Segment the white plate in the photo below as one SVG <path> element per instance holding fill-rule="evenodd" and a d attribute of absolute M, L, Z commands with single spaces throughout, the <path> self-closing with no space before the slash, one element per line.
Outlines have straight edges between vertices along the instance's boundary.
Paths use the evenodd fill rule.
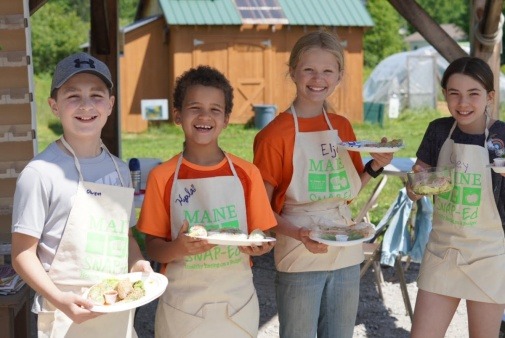
<path fill-rule="evenodd" d="M 146 304 L 154 300 L 163 294 L 168 284 L 167 278 L 161 274 L 153 272 L 149 273 L 136 272 L 110 277 L 111 278 L 123 279 L 128 278 L 133 282 L 140 280 L 144 281 L 145 295 L 141 298 L 137 300 L 129 302 L 120 302 L 110 305 L 94 305 L 91 311 L 95 312 L 104 313 L 120 312 L 136 308 Z M 88 289 L 84 296 L 87 297 Z"/>
<path fill-rule="evenodd" d="M 498 167 L 493 165 L 489 165 L 487 166 L 491 168 L 491 169 L 497 173 L 501 173 L 499 174 L 505 173 L 505 167 Z"/>
<path fill-rule="evenodd" d="M 368 227 L 373 228 L 373 232 L 368 236 L 360 239 L 344 241 L 340 241 L 327 239 L 319 237 L 317 231 L 312 231 L 309 236 L 312 240 L 325 244 L 329 246 L 350 246 L 359 244 L 363 242 L 368 241 L 374 237 L 375 233 L 375 228 L 372 224 L 366 223 Z"/>
<path fill-rule="evenodd" d="M 373 146 L 378 142 L 368 141 L 353 141 L 349 142 L 341 142 L 336 145 L 349 151 L 363 152 L 376 153 L 393 153 L 398 151 L 404 148 L 404 146 L 390 147 Z"/>
<path fill-rule="evenodd" d="M 191 237 L 206 240 L 210 244 L 220 245 L 239 246 L 250 246 L 254 245 L 259 246 L 263 244 L 263 243 L 274 242 L 277 240 L 271 237 L 268 237 L 264 239 L 241 239 L 225 238 L 221 238 L 202 236 L 193 236 Z"/>

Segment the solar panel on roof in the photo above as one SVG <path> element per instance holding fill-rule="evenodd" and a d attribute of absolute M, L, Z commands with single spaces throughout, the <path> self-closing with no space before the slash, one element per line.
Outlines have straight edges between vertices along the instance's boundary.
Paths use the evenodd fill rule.
<path fill-rule="evenodd" d="M 235 3 L 244 23 L 257 24 L 287 24 L 288 22 L 286 17 L 278 1 L 279 0 L 235 0 Z"/>

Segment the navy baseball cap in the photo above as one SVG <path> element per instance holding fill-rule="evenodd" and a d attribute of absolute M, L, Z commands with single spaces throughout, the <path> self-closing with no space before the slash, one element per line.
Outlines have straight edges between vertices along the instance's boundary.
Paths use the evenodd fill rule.
<path fill-rule="evenodd" d="M 57 65 L 52 79 L 51 90 L 51 95 L 54 90 L 59 88 L 74 75 L 81 73 L 91 73 L 101 78 L 110 90 L 113 86 L 110 70 L 105 63 L 86 53 L 82 52 L 73 54 L 61 60 Z"/>

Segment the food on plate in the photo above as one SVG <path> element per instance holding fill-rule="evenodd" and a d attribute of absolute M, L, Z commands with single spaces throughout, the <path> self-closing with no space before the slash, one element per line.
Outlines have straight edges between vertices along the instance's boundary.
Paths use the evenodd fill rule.
<path fill-rule="evenodd" d="M 336 241 L 352 241 L 370 237 L 375 233 L 374 226 L 368 223 L 362 222 L 349 226 L 338 226 L 334 227 L 322 226 L 318 226 L 312 230 L 313 234 L 317 237 L 325 240 Z"/>
<path fill-rule="evenodd" d="M 207 237 L 212 238 L 226 239 L 241 240 L 246 239 L 248 238 L 247 234 L 243 233 L 240 229 L 234 228 L 222 228 L 217 231 L 213 231 L 209 232 L 208 233 Z"/>
<path fill-rule="evenodd" d="M 420 195 L 435 195 L 449 191 L 453 188 L 453 174 L 454 168 L 441 166 L 442 167 L 432 167 L 419 172 L 410 172 L 406 175 L 414 193 Z"/>
<path fill-rule="evenodd" d="M 399 147 L 403 146 L 403 140 L 401 139 L 393 139 L 393 140 L 385 142 L 364 142 L 364 144 L 362 145 L 369 147 Z"/>
<path fill-rule="evenodd" d="M 206 228 L 202 225 L 193 225 L 189 230 L 188 235 L 192 237 L 203 237 L 207 236 L 207 232 Z"/>
<path fill-rule="evenodd" d="M 336 241 L 347 241 L 349 236 L 345 235 L 335 235 Z"/>
<path fill-rule="evenodd" d="M 133 282 L 128 278 L 124 279 L 108 278 L 90 288 L 87 298 L 97 305 L 109 305 L 121 302 L 125 302 L 137 300 L 145 295 L 145 288 L 143 282 L 140 280 Z M 112 301 L 114 293 L 118 296 Z"/>
<path fill-rule="evenodd" d="M 242 240 L 260 241 L 268 238 L 265 233 L 259 229 L 255 229 L 248 235 L 241 230 L 237 228 L 223 228 L 218 230 L 212 231 L 207 231 L 203 226 L 199 225 L 193 225 L 190 229 L 187 235 L 192 237 L 205 238 L 217 240 L 244 241 Z"/>
<path fill-rule="evenodd" d="M 249 235 L 249 239 L 254 240 L 259 240 L 266 239 L 267 237 L 265 233 L 262 230 L 258 229 L 254 229 Z"/>
<path fill-rule="evenodd" d="M 453 186 L 450 179 L 444 177 L 440 177 L 435 179 L 430 182 L 418 182 L 413 185 L 412 189 L 415 194 L 422 195 L 436 195 L 451 190 Z"/>
<path fill-rule="evenodd" d="M 121 299 L 125 299 L 129 293 L 133 291 L 133 284 L 127 279 L 126 279 L 119 281 L 119 282 L 116 288 L 116 289 L 118 293 L 118 297 Z"/>

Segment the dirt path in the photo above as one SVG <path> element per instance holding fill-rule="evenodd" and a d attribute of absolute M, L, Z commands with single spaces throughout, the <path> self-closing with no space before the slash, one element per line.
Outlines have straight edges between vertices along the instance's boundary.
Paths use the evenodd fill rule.
<path fill-rule="evenodd" d="M 383 268 L 384 282 L 382 286 L 384 301 L 379 297 L 371 269 L 362 279 L 360 286 L 360 302 L 353 337 L 360 338 L 366 337 L 397 338 L 409 337 L 411 322 L 406 312 L 399 284 L 395 277 L 393 268 Z M 263 256 L 254 258 L 253 274 L 260 305 L 260 328 L 258 338 L 271 338 L 278 337 L 278 323 L 274 289 L 275 269 L 273 263 L 273 253 Z M 136 315 L 135 327 L 139 338 L 149 338 L 154 337 L 154 319 L 157 301 L 154 301 L 138 309 Z M 461 338 L 468 337 L 467 329 L 466 308 L 463 301 L 458 309 L 446 335 L 447 338 Z M 415 281 L 420 265 L 412 263 L 405 274 L 411 303 L 414 307 L 417 290 Z M 32 315 L 32 337 L 36 337 L 35 319 Z"/>
<path fill-rule="evenodd" d="M 366 337 L 396 338 L 409 337 L 411 324 L 410 319 L 406 312 L 399 284 L 394 275 L 394 269 L 385 267 L 383 271 L 385 281 L 382 285 L 384 300 L 380 299 L 376 286 L 372 270 L 368 271 L 362 279 L 360 286 L 360 302 L 353 337 L 359 338 Z M 270 255 L 256 259 L 253 269 L 255 285 L 258 291 L 261 313 L 259 338 L 267 338 L 278 337 L 278 322 L 276 314 L 276 308 L 274 290 L 274 283 L 275 270 L 272 257 Z M 466 308 L 462 302 L 448 330 L 446 337 L 456 337 L 460 338 L 467 337 Z M 415 280 L 419 269 L 419 264 L 410 264 L 405 276 L 412 306 L 414 306 L 417 289 Z"/>

